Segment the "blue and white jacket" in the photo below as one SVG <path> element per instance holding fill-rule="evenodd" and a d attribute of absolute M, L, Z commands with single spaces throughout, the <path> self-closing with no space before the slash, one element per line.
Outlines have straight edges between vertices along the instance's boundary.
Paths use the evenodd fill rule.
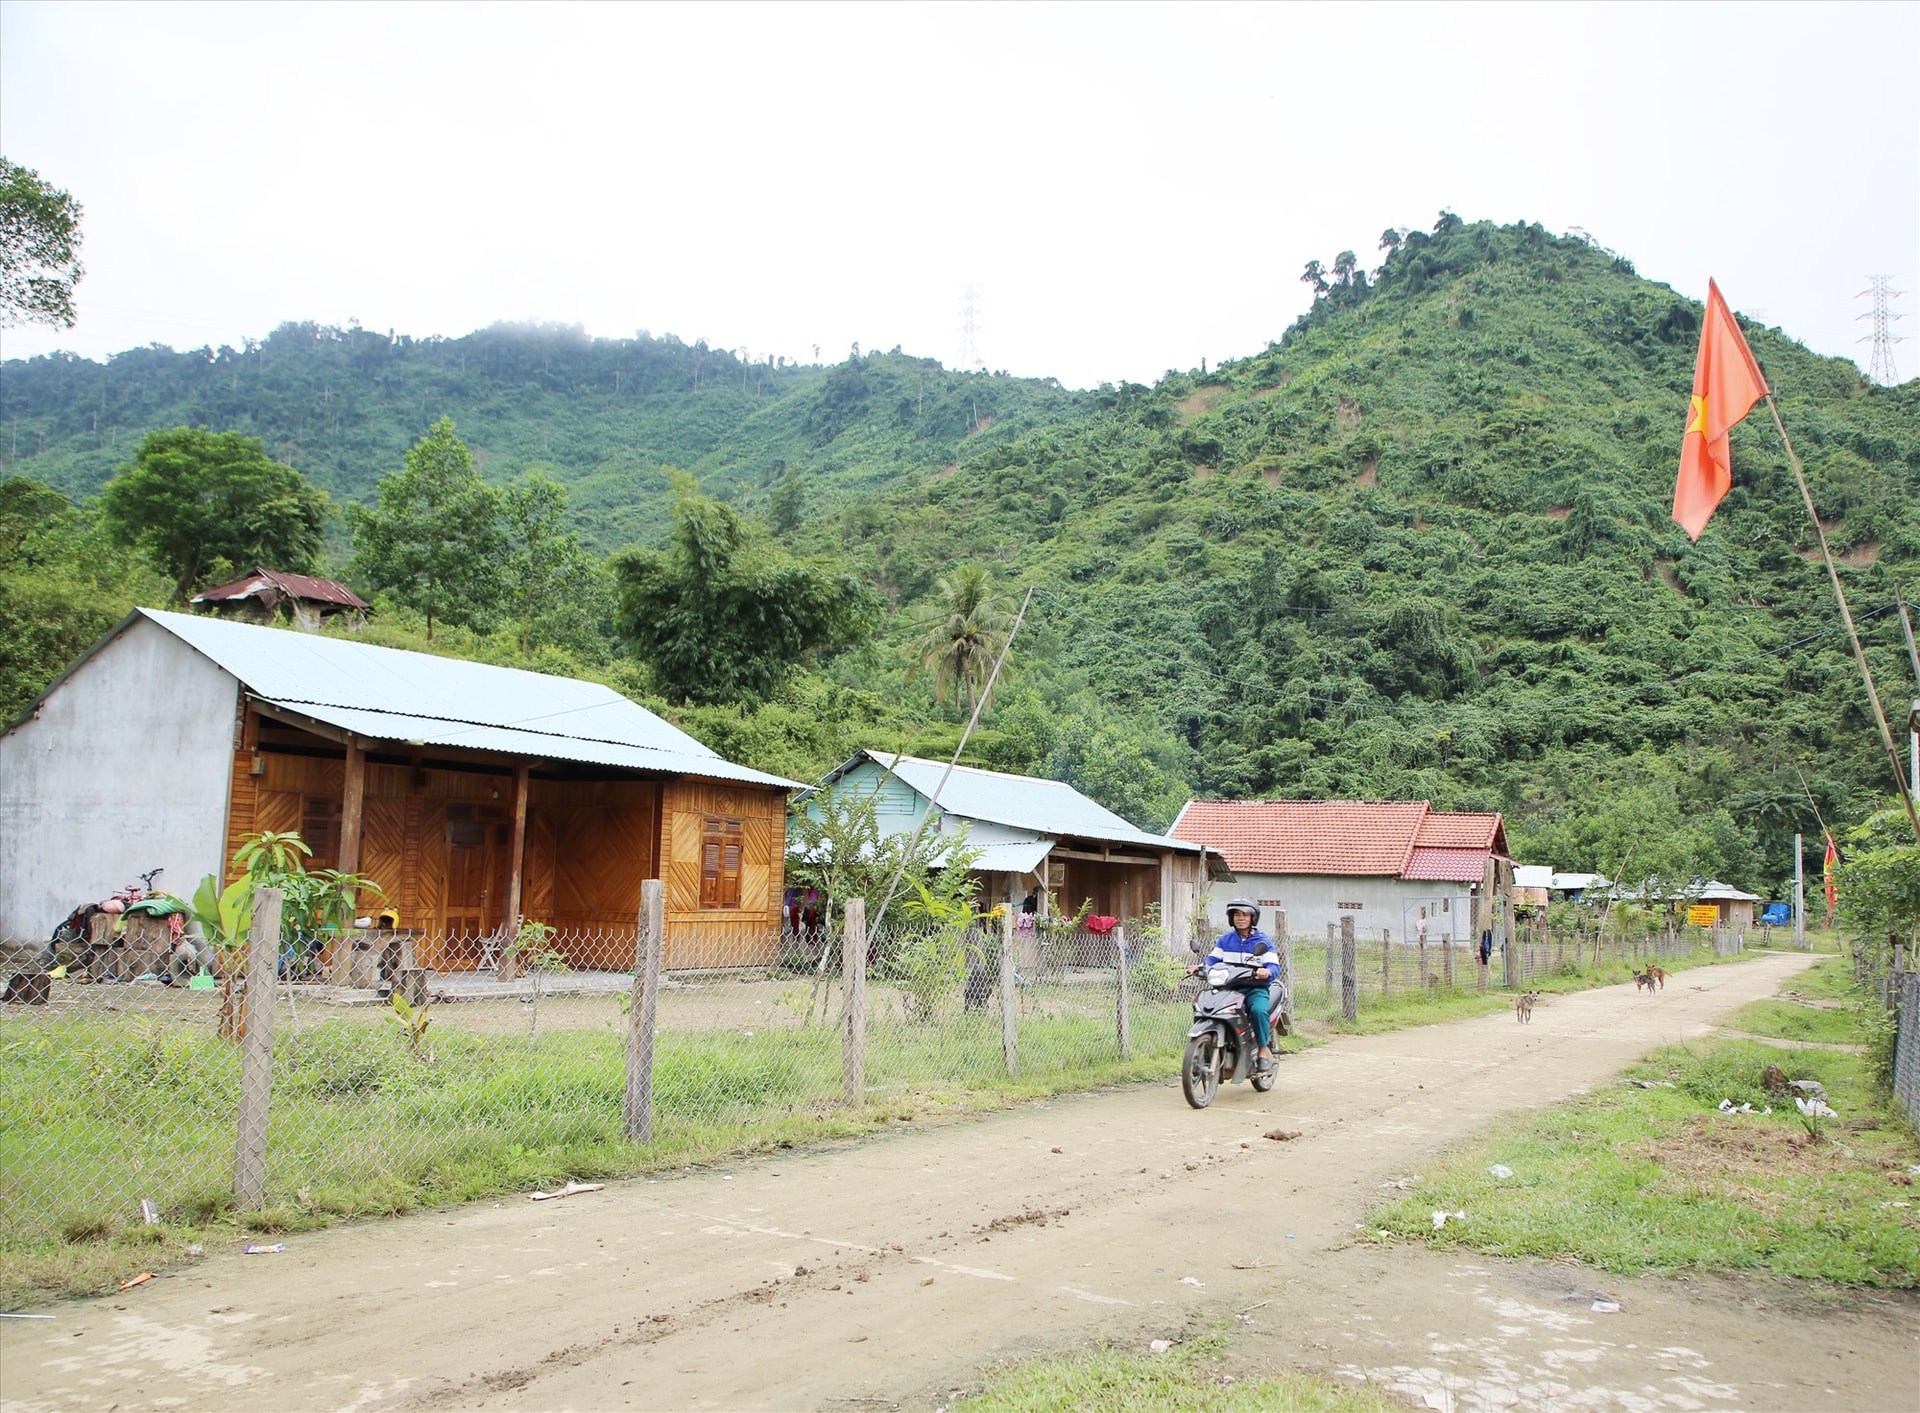
<path fill-rule="evenodd" d="M 1257 966 L 1266 966 L 1269 970 L 1268 992 L 1275 1002 L 1280 1001 L 1279 955 L 1270 938 L 1256 926 L 1244 939 L 1236 929 L 1230 928 L 1218 938 L 1205 964 L 1228 963 L 1247 963 Z"/>

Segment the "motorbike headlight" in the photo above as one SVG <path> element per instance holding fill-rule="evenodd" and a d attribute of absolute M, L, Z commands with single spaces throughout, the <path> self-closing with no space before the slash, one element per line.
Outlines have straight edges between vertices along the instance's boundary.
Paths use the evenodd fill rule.
<path fill-rule="evenodd" d="M 1206 977 L 1209 986 L 1217 988 L 1226 987 L 1232 979 L 1233 973 L 1231 968 L 1223 964 L 1216 964 L 1208 970 Z"/>

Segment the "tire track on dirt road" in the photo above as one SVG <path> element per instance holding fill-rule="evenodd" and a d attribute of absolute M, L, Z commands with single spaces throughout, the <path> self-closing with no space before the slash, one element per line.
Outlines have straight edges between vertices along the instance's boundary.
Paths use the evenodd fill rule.
<path fill-rule="evenodd" d="M 1285 1060 L 1272 1094 L 1231 1085 L 1208 1111 L 1187 1110 L 1172 1082 L 1067 1098 L 958 1122 L 918 1123 L 860 1142 L 761 1156 L 672 1179 L 627 1181 L 562 1203 L 484 1205 L 303 1235 L 272 1261 L 220 1257 L 122 1297 L 57 1306 L 60 1320 L 0 1327 L 0 1397 L 21 1413 L 47 1409 L 809 1408 L 860 1397 L 932 1404 L 991 1359 L 1195 1331 L 1254 1307 L 1242 1339 L 1280 1362 L 1375 1373 L 1452 1406 L 1808 1407 L 1769 1393 L 1807 1375 L 1784 1345 L 1809 1337 L 1859 1351 L 1817 1385 L 1856 1409 L 1912 1384 L 1914 1303 L 1853 1301 L 1839 1317 L 1796 1307 L 1796 1341 L 1752 1326 L 1752 1294 L 1656 1282 L 1604 1318 L 1550 1290 L 1596 1279 L 1574 1271 L 1350 1244 L 1353 1227 L 1386 1183 L 1505 1114 L 1554 1103 L 1602 1081 L 1654 1045 L 1705 1035 L 1714 1018 L 1766 994 L 1812 959 L 1777 955 L 1683 973 L 1658 997 L 1620 987 L 1545 1000 L 1527 1027 L 1504 1015 L 1335 1042 Z M 1693 1329 L 1717 1299 L 1708 1339 Z"/>

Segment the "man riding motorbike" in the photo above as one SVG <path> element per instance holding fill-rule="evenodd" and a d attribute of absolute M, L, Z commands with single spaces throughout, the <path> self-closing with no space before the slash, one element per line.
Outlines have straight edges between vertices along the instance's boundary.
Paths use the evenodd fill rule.
<path fill-rule="evenodd" d="M 1226 912 L 1230 927 L 1217 940 L 1211 953 L 1203 962 L 1189 971 L 1190 975 L 1208 966 L 1223 963 L 1254 964 L 1256 980 L 1267 984 L 1246 991 L 1247 1006 L 1254 1022 L 1258 1051 L 1255 1070 L 1262 1075 L 1274 1070 L 1272 1011 L 1279 959 L 1270 939 L 1259 929 L 1260 909 L 1251 899 L 1237 898 L 1227 904 Z"/>

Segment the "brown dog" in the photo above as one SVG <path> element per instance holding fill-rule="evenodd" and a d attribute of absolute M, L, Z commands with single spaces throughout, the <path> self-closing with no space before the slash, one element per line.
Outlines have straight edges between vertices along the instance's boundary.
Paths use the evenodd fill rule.
<path fill-rule="evenodd" d="M 1527 992 L 1521 994 L 1515 998 L 1514 1004 L 1517 1022 L 1524 1024 L 1530 1023 L 1535 1003 L 1541 993 Z"/>
<path fill-rule="evenodd" d="M 1666 974 L 1663 969 L 1650 964 L 1644 971 L 1634 971 L 1633 975 L 1637 989 L 1643 988 L 1651 994 L 1657 986 L 1663 990 Z"/>

